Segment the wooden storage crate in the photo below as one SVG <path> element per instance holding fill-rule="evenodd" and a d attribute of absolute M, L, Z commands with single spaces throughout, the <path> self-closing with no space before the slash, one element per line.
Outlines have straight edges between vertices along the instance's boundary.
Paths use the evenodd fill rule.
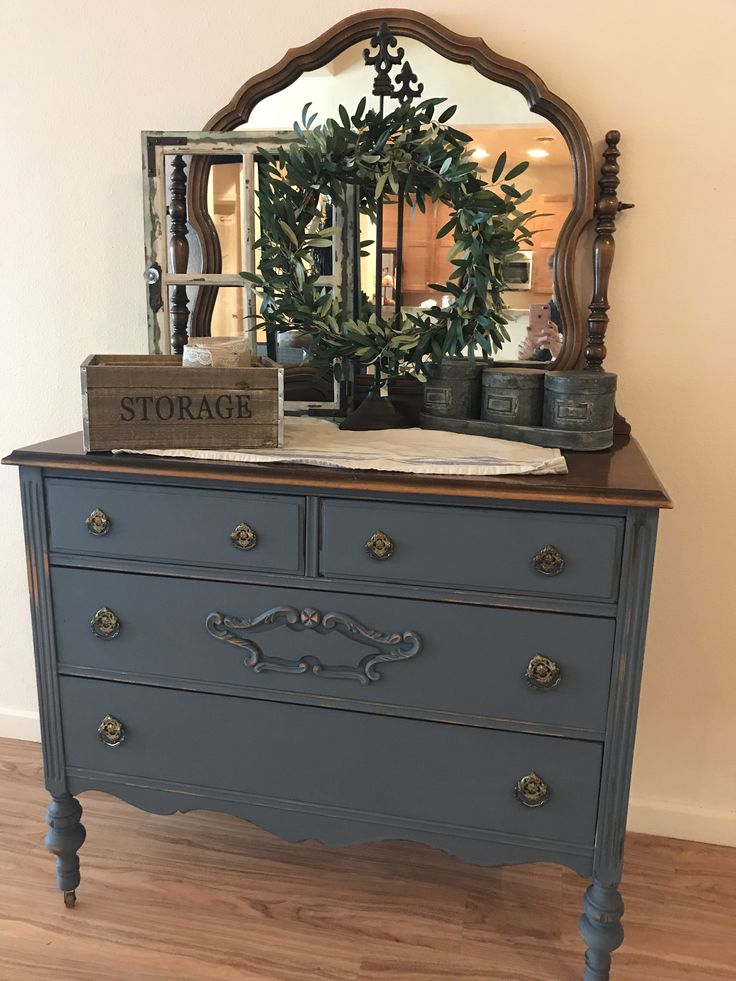
<path fill-rule="evenodd" d="M 143 355 L 91 355 L 81 366 L 84 444 L 86 452 L 119 449 L 225 449 L 278 447 L 283 443 L 283 369 L 265 357 L 251 367 L 183 367 L 181 356 Z"/>

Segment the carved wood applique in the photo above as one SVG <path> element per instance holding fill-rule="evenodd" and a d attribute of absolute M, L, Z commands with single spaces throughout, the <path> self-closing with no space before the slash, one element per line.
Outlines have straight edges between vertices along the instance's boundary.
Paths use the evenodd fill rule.
<path fill-rule="evenodd" d="M 258 673 L 268 670 L 292 674 L 312 674 L 326 678 L 356 679 L 362 686 L 380 680 L 382 676 L 375 665 L 382 663 L 409 659 L 421 653 L 422 639 L 413 631 L 397 632 L 388 634 L 367 627 L 348 615 L 332 612 L 323 614 L 315 608 L 275 607 L 253 618 L 244 617 L 240 618 L 217 612 L 210 613 L 206 620 L 206 629 L 211 636 L 246 651 L 243 664 Z M 359 644 L 372 648 L 373 652 L 362 658 L 357 665 L 325 665 L 317 656 L 305 655 L 296 660 L 266 655 L 247 633 L 280 626 L 297 631 L 310 630 L 323 635 L 336 631 Z"/>

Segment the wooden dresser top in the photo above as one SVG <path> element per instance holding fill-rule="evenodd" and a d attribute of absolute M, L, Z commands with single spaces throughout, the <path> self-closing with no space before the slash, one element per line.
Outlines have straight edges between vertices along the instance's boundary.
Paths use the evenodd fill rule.
<path fill-rule="evenodd" d="M 525 476 L 442 476 L 339 469 L 287 464 L 249 464 L 164 458 L 141 455 L 85 454 L 80 433 L 73 433 L 16 450 L 3 460 L 4 464 L 110 474 L 138 475 L 142 477 L 204 479 L 256 486 L 300 488 L 321 492 L 333 490 L 456 498 L 530 501 L 663 508 L 673 507 L 671 501 L 636 440 L 617 439 L 611 449 L 593 453 L 565 452 L 569 472 L 565 475 Z"/>

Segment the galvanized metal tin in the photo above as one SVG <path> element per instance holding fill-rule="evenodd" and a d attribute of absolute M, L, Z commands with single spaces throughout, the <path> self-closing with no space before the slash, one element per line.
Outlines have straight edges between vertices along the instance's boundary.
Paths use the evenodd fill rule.
<path fill-rule="evenodd" d="M 431 416 L 478 419 L 480 415 L 481 389 L 481 374 L 487 362 L 471 362 L 464 359 L 449 359 L 437 364 L 426 365 L 427 380 L 424 390 L 424 412 Z"/>
<path fill-rule="evenodd" d="M 572 371 L 568 372 L 548 372 L 544 381 L 544 399 L 543 424 L 545 428 L 581 432 L 598 432 L 612 429 L 617 376 L 609 372 Z"/>
<path fill-rule="evenodd" d="M 547 372 L 542 370 L 515 368 L 486 368 L 482 374 L 482 391 L 481 418 L 489 422 L 504 423 L 525 426 L 537 426 L 541 425 L 544 394 L 544 380 Z"/>

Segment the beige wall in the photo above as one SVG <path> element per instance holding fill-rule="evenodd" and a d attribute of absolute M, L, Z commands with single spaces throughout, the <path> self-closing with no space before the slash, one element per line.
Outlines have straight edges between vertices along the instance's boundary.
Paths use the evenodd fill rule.
<path fill-rule="evenodd" d="M 530 0 L 521 7 L 493 0 L 435 1 L 415 5 L 464 34 L 481 35 L 497 50 L 532 65 L 555 91 L 575 106 L 596 141 L 612 126 L 623 130 L 623 196 L 638 205 L 621 220 L 613 293 L 610 366 L 621 373 L 621 406 L 674 498 L 677 510 L 663 514 L 635 768 L 631 825 L 635 828 L 736 844 L 734 561 L 736 550 L 734 510 L 736 411 L 731 273 L 736 250 L 733 111 L 735 5 L 729 0 L 623 0 L 607 5 L 580 0 Z M 141 128 L 197 128 L 250 76 L 278 60 L 287 46 L 304 43 L 362 4 L 355 2 L 243 4 L 242 0 L 94 3 L 77 0 L 1 0 L 3 152 L 0 156 L 4 197 L 2 220 L 2 450 L 80 427 L 77 365 L 88 352 L 144 351 L 146 339 L 138 140 Z M 0 472 L 0 615 L 0 732 L 33 736 L 35 700 L 16 473 Z M 197 53 L 189 76 L 179 74 L 178 50 Z"/>

